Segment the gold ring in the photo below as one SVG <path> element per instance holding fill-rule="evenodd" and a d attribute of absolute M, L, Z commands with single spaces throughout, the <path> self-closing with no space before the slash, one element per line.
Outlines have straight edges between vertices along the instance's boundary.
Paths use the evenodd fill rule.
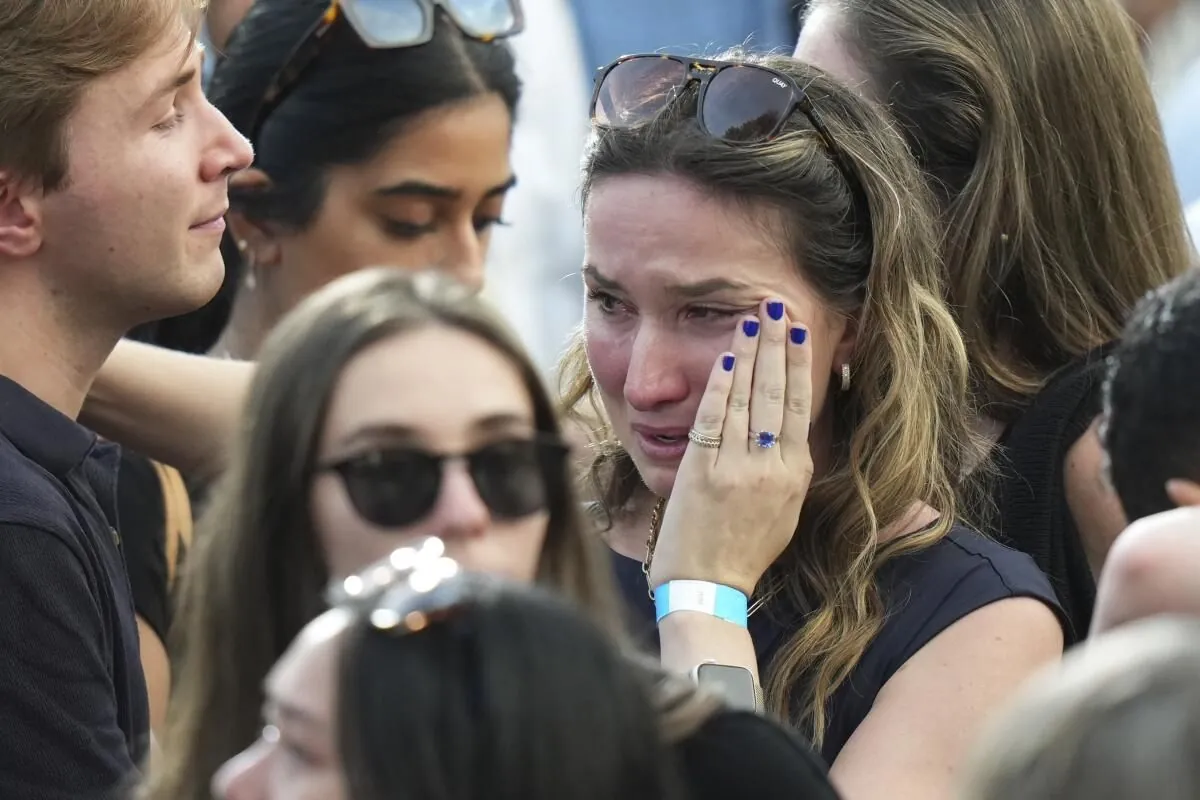
<path fill-rule="evenodd" d="M 695 429 L 690 429 L 688 433 L 688 439 L 699 446 L 709 448 L 719 448 L 723 439 L 719 436 L 711 436 L 697 432 Z"/>

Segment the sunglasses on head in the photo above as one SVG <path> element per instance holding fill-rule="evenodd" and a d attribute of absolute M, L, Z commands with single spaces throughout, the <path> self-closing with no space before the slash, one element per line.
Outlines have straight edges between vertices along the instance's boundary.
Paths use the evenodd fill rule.
<path fill-rule="evenodd" d="M 597 127 L 616 130 L 636 128 L 651 122 L 678 97 L 689 84 L 698 81 L 697 118 L 701 129 L 709 136 L 729 144 L 753 144 L 767 141 L 778 135 L 794 113 L 800 112 L 807 118 L 852 184 L 857 183 L 805 91 L 784 73 L 761 65 L 656 54 L 642 54 L 623 57 L 597 71 L 590 109 L 591 120 Z"/>
<path fill-rule="evenodd" d="M 523 29 L 524 21 L 520 0 L 332 0 L 326 10 L 301 39 L 270 82 L 257 110 L 248 134 L 250 141 L 255 143 L 265 121 L 294 87 L 302 73 L 319 56 L 323 40 L 339 18 L 344 17 L 364 43 L 370 48 L 385 49 L 417 46 L 432 41 L 436 25 L 436 11 L 440 7 L 466 37 L 486 42 L 515 35 Z"/>
<path fill-rule="evenodd" d="M 330 606 L 366 611 L 372 628 L 388 634 L 401 635 L 418 632 L 437 622 L 456 616 L 467 604 L 483 599 L 501 585 L 499 580 L 485 575 L 463 573 L 457 562 L 444 556 L 444 542 L 432 537 L 419 546 L 396 549 L 386 558 L 349 577 L 331 582 L 325 594 Z"/>
<path fill-rule="evenodd" d="M 357 514 L 372 525 L 387 528 L 405 527 L 420 521 L 434 509 L 440 495 L 446 462 L 460 459 L 465 462 L 479 496 L 494 518 L 505 520 L 518 519 L 547 509 L 551 499 L 563 484 L 568 450 L 560 441 L 546 437 L 496 441 L 461 455 L 440 454 L 413 447 L 391 447 L 375 450 L 326 465 L 320 469 L 337 473 Z"/>

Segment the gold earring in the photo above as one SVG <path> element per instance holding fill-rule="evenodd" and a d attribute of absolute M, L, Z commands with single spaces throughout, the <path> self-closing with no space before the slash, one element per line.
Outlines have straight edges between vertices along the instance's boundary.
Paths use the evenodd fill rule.
<path fill-rule="evenodd" d="M 844 392 L 849 390 L 851 385 L 851 369 L 849 363 L 843 363 L 841 366 L 841 390 Z"/>

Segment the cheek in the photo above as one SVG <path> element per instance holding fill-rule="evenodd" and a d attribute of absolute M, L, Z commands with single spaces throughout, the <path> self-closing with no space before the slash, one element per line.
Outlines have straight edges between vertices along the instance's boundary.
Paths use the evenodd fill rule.
<path fill-rule="evenodd" d="M 598 322 L 589 314 L 585 319 L 585 345 L 587 360 L 596 384 L 602 396 L 611 398 L 622 396 L 629 365 L 633 342 L 632 337 L 615 332 L 603 324 Z"/>
<path fill-rule="evenodd" d="M 343 577 L 362 569 L 376 560 L 387 556 L 395 546 L 386 536 L 382 536 L 360 519 L 334 476 L 322 476 L 314 483 L 311 499 L 311 514 L 316 535 L 332 577 Z"/>

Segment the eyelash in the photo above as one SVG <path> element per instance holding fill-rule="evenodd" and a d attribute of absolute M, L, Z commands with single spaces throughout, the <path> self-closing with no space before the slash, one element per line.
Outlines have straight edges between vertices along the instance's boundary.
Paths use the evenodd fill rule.
<path fill-rule="evenodd" d="M 718 321 L 728 319 L 745 312 L 734 310 L 702 305 L 689 307 L 688 311 L 692 319 L 698 319 L 702 321 Z M 589 288 L 587 292 L 587 300 L 597 304 L 601 313 L 607 315 L 613 315 L 619 312 L 606 304 L 624 304 L 613 295 L 602 290 Z"/>
<path fill-rule="evenodd" d="M 170 118 L 153 126 L 154 130 L 164 132 L 174 129 L 184 118 L 184 113 L 176 109 Z"/>
<path fill-rule="evenodd" d="M 388 234 L 402 239 L 413 240 L 435 231 L 436 226 L 432 224 L 426 225 L 420 225 L 394 220 L 384 220 L 383 225 Z M 477 233 L 481 234 L 494 226 L 507 226 L 511 224 L 500 218 L 482 218 L 475 221 L 474 226 Z"/>

